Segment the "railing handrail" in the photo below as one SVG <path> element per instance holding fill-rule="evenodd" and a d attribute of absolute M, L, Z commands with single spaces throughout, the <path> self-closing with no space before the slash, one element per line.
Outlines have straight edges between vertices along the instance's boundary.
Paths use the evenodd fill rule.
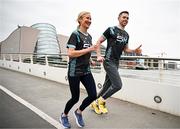
<path fill-rule="evenodd" d="M 156 57 L 142 56 L 121 56 L 121 59 L 152 59 L 165 60 L 169 60 L 180 61 L 180 58 L 175 58 L 161 57 Z"/>
<path fill-rule="evenodd" d="M 176 58 L 164 57 L 153 57 L 145 56 L 141 55 L 143 56 L 121 56 L 120 60 L 127 59 L 152 59 L 163 60 L 167 60 L 180 61 L 180 58 Z M 44 56 L 49 55 L 55 55 L 68 56 L 68 54 L 66 53 L 53 54 L 39 53 L 0 53 L 1 56 L 1 54 L 4 55 L 4 54 L 7 55 L 5 54 L 10 55 L 22 55 L 20 54 L 24 55 L 22 54 L 27 55 L 46 55 Z M 96 57 L 96 55 L 92 55 L 92 57 Z"/>
<path fill-rule="evenodd" d="M 132 72 L 131 69 L 135 70 L 149 70 L 148 72 L 144 72 L 143 76 L 140 74 L 139 73 L 138 77 L 139 78 L 150 80 L 162 81 L 163 82 L 165 80 L 160 80 L 156 79 L 156 76 L 160 77 L 163 71 L 163 75 L 167 75 L 167 69 L 169 73 L 171 76 L 173 70 L 180 70 L 180 59 L 174 58 L 153 57 L 141 56 L 122 56 L 120 61 L 119 63 L 119 67 L 121 70 L 124 69 L 130 69 L 126 71 L 126 74 L 122 76 L 126 76 L 128 75 L 127 71 L 131 71 L 131 75 L 132 77 L 133 72 L 137 72 L 133 75 L 136 79 L 137 73 L 141 72 L 133 71 Z M 32 53 L 1 53 L 0 56 L 1 65 L 4 66 L 10 67 L 10 65 L 6 65 L 9 63 L 16 62 L 16 66 L 18 61 L 19 62 L 21 66 L 22 63 L 27 63 L 33 65 L 41 65 L 59 68 L 67 68 L 68 66 L 68 62 L 67 53 L 53 54 L 48 54 L 40 53 L 42 54 Z M 96 55 L 91 55 L 95 58 L 91 58 L 96 62 L 96 66 L 91 66 L 92 71 L 95 72 L 104 72 L 102 63 L 96 61 Z M 151 77 L 147 76 L 144 74 L 148 74 L 152 72 L 153 76 Z M 166 82 L 173 79 L 171 78 L 165 78 Z M 174 76 L 180 76 L 179 74 L 178 74 Z M 144 60 L 139 60 L 139 59 L 143 59 Z M 172 60 L 173 61 L 168 61 L 168 60 Z M 159 70 L 159 73 L 155 73 L 158 72 Z"/>

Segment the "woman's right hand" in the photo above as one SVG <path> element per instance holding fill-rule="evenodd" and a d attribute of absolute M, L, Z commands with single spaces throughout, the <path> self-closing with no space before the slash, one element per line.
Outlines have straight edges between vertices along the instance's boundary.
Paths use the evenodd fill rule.
<path fill-rule="evenodd" d="M 93 45 L 88 48 L 90 51 L 96 51 L 97 49 L 97 45 Z"/>

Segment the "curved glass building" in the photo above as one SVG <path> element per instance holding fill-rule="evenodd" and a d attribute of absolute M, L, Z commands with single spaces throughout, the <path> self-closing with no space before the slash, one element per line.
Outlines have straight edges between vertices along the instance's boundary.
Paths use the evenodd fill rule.
<path fill-rule="evenodd" d="M 52 25 L 48 23 L 38 23 L 33 25 L 30 27 L 40 30 L 40 32 L 39 32 L 37 41 L 36 45 L 35 50 L 34 52 L 38 54 L 57 54 L 57 56 L 60 52 L 60 49 L 59 42 L 57 37 L 56 28 Z"/>

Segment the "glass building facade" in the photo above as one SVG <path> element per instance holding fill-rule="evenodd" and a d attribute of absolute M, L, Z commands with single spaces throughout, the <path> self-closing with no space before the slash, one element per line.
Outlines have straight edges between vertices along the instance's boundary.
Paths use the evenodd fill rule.
<path fill-rule="evenodd" d="M 56 55 L 60 54 L 60 49 L 59 42 L 57 36 L 56 28 L 52 25 L 48 23 L 38 23 L 33 25 L 30 27 L 40 30 L 39 35 L 38 33 L 38 38 L 34 52 L 38 54 L 58 54 Z"/>

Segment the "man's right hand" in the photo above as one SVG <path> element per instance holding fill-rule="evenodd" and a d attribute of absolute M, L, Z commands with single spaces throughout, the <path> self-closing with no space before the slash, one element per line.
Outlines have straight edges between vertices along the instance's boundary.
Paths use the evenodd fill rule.
<path fill-rule="evenodd" d="M 141 45 L 142 46 L 141 44 L 140 46 L 135 49 L 135 53 L 138 55 L 141 55 L 142 53 Z"/>

